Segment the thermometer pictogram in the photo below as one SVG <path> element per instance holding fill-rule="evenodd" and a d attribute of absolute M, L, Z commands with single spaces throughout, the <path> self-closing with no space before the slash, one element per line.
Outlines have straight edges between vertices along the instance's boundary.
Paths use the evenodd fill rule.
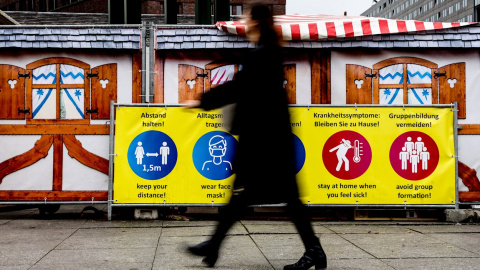
<path fill-rule="evenodd" d="M 364 155 L 360 152 L 363 152 L 363 143 L 360 143 L 359 140 L 355 140 L 354 145 L 354 155 L 353 160 L 355 163 L 359 163 L 361 161 L 361 157 L 359 156 Z"/>

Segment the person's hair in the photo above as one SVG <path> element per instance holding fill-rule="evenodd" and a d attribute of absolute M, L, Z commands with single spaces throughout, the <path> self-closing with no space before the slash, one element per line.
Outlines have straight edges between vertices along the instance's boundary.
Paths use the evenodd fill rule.
<path fill-rule="evenodd" d="M 260 37 L 259 44 L 266 46 L 280 46 L 281 42 L 280 37 L 276 30 L 274 26 L 274 21 L 271 10 L 270 10 L 269 6 L 259 1 L 250 4 L 250 11 L 251 19 L 258 23 L 258 28 L 260 32 Z"/>

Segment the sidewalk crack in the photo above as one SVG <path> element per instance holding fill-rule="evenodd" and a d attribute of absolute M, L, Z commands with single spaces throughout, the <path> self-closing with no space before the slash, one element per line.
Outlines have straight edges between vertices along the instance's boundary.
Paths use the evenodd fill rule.
<path fill-rule="evenodd" d="M 244 225 L 242 221 L 239 221 L 239 224 L 241 224 L 247 232 L 248 234 L 248 236 L 252 241 L 263 256 L 271 267 L 272 269 L 276 269 L 275 268 L 259 246 L 258 245 L 256 241 L 252 238 L 252 234 L 248 231 L 247 227 Z"/>
<path fill-rule="evenodd" d="M 41 260 L 47 256 L 54 250 L 73 235 L 81 229 L 82 228 L 76 228 L 69 236 L 64 239 L 54 247 L 38 260 L 30 267 L 27 269 L 30 269 L 40 262 Z"/>
<path fill-rule="evenodd" d="M 163 226 L 164 221 L 162 221 L 162 225 L 161 229 L 160 234 L 157 241 L 157 245 L 155 249 L 154 258 L 152 262 L 152 265 L 151 270 L 153 270 L 155 261 L 156 259 L 156 257 L 159 245 L 160 245 L 160 241 L 163 233 L 163 231 L 165 228 Z"/>

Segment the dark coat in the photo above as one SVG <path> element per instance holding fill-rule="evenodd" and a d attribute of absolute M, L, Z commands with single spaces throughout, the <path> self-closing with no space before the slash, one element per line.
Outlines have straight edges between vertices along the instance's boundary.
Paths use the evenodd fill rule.
<path fill-rule="evenodd" d="M 298 190 L 295 175 L 295 161 L 294 150 L 286 92 L 283 87 L 283 72 L 281 48 L 260 46 L 245 56 L 242 70 L 238 72 L 234 80 L 210 90 L 202 96 L 200 107 L 206 110 L 219 108 L 227 104 L 236 103 L 231 132 L 240 136 L 233 165 L 236 174 L 236 185 L 240 184 L 244 186 L 246 196 L 251 204 L 282 203 L 298 198 Z"/>

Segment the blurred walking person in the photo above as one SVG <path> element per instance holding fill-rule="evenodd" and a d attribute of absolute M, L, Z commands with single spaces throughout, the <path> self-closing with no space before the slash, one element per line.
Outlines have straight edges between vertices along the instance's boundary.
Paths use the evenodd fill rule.
<path fill-rule="evenodd" d="M 241 218 L 248 205 L 258 204 L 287 203 L 286 209 L 295 225 L 305 247 L 306 251 L 297 263 L 285 266 L 284 269 L 308 269 L 313 266 L 317 269 L 327 268 L 327 259 L 319 240 L 314 233 L 307 208 L 300 201 L 296 179 L 294 141 L 291 129 L 287 98 L 283 85 L 282 51 L 280 38 L 274 28 L 272 15 L 268 6 L 259 2 L 251 4 L 249 15 L 246 19 L 246 33 L 249 40 L 258 46 L 244 58 L 243 67 L 234 80 L 214 88 L 203 94 L 200 101 L 190 101 L 188 106 L 210 110 L 230 104 L 236 104 L 232 123 L 231 132 L 240 136 L 233 165 L 236 173 L 235 184 L 241 183 L 243 191 L 232 196 L 229 203 L 221 213 L 215 233 L 210 240 L 188 248 L 192 254 L 204 257 L 203 262 L 212 267 L 216 264 L 221 243 L 234 222 Z"/>

